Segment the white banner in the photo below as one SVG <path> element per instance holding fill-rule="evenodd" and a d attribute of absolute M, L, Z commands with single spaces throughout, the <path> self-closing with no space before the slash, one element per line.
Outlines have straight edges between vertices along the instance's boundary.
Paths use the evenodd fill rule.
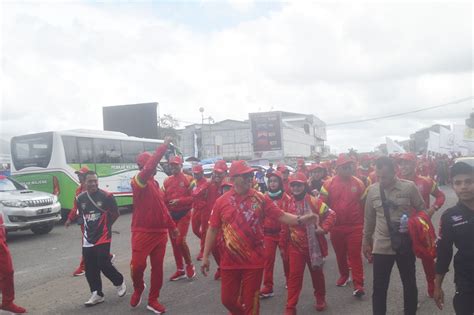
<path fill-rule="evenodd" d="M 444 149 L 443 152 L 444 153 L 455 150 L 454 149 L 455 139 L 454 132 L 446 128 L 442 127 L 440 127 L 439 140 L 439 145 L 440 149 Z"/>
<path fill-rule="evenodd" d="M 401 146 L 390 138 L 388 137 L 386 137 L 387 152 L 388 154 L 401 153 L 406 153 L 406 152 L 402 146 Z"/>
<path fill-rule="evenodd" d="M 429 132 L 429 136 L 427 148 L 427 151 L 431 152 L 440 153 L 439 143 L 440 141 L 440 135 L 437 133 L 430 131 Z"/>

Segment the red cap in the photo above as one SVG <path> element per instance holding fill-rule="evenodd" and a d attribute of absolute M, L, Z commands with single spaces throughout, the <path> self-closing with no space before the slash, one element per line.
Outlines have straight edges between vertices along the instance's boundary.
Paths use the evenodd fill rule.
<path fill-rule="evenodd" d="M 296 182 L 306 184 L 307 182 L 307 178 L 303 173 L 299 172 L 298 172 L 291 175 L 290 174 L 289 180 L 289 184 L 296 183 Z"/>
<path fill-rule="evenodd" d="M 276 169 L 282 173 L 286 172 L 287 170 L 288 172 L 288 169 L 286 165 L 282 163 L 278 164 L 278 165 Z"/>
<path fill-rule="evenodd" d="M 233 184 L 230 177 L 225 177 L 222 181 L 220 187 L 223 187 L 228 186 L 233 187 Z"/>
<path fill-rule="evenodd" d="M 250 167 L 246 161 L 242 160 L 235 160 L 237 161 L 233 161 L 230 168 L 229 175 L 231 177 L 233 177 L 245 174 L 250 173 L 255 171 L 255 169 Z"/>
<path fill-rule="evenodd" d="M 322 164 L 314 163 L 313 164 L 312 163 L 308 169 L 309 171 L 313 171 L 317 169 L 324 169 L 324 166 Z"/>
<path fill-rule="evenodd" d="M 349 157 L 348 155 L 344 154 L 340 154 L 336 162 L 336 166 L 338 167 L 349 163 L 354 163 L 354 160 Z"/>
<path fill-rule="evenodd" d="M 265 177 L 270 178 L 271 176 L 275 176 L 277 177 L 282 181 L 283 181 L 283 177 L 281 172 L 277 170 L 275 171 L 274 171 L 265 175 L 267 176 Z"/>
<path fill-rule="evenodd" d="M 169 164 L 175 164 L 182 165 L 183 163 L 183 162 L 180 156 L 173 156 L 168 160 Z"/>
<path fill-rule="evenodd" d="M 139 167 L 144 167 L 149 158 L 152 156 L 151 153 L 147 152 L 144 152 L 137 155 L 136 159 L 136 163 L 137 163 Z"/>
<path fill-rule="evenodd" d="M 412 161 L 416 161 L 417 159 L 416 155 L 413 153 L 405 153 L 401 154 L 398 158 L 401 160 Z"/>
<path fill-rule="evenodd" d="M 89 168 L 87 166 L 83 166 L 80 170 L 75 171 L 76 174 L 80 174 L 83 175 L 87 173 L 88 171 L 89 173 Z"/>
<path fill-rule="evenodd" d="M 203 173 L 203 168 L 201 164 L 196 164 L 194 165 L 193 165 L 192 169 L 192 173 Z"/>
<path fill-rule="evenodd" d="M 225 160 L 219 160 L 215 162 L 213 170 L 215 171 L 213 172 L 224 173 L 228 171 L 228 169 L 227 165 L 225 161 Z"/>

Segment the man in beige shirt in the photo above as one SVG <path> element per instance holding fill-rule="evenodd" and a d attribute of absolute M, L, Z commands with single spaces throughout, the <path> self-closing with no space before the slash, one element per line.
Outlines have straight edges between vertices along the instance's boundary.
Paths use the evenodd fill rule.
<path fill-rule="evenodd" d="M 369 260 L 373 258 L 373 289 L 372 302 L 374 315 L 386 315 L 386 301 L 391 271 L 396 261 L 403 285 L 404 305 L 404 315 L 416 314 L 418 298 L 415 269 L 415 257 L 410 244 L 405 251 L 393 251 L 390 235 L 384 213 L 380 189 L 384 189 L 391 221 L 399 224 L 401 217 L 405 214 L 408 218 L 414 210 L 425 210 L 424 202 L 417 188 L 413 182 L 396 178 L 395 165 L 393 160 L 387 157 L 381 157 L 376 162 L 376 173 L 378 182 L 369 188 L 365 206 L 365 214 L 363 244 L 364 254 Z"/>

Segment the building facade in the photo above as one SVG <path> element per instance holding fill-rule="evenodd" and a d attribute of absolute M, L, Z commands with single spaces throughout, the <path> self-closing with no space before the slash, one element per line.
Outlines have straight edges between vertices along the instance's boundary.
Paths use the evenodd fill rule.
<path fill-rule="evenodd" d="M 288 158 L 307 157 L 314 155 L 326 155 L 327 147 L 325 143 L 327 139 L 325 123 L 314 115 L 310 115 L 276 111 L 265 113 L 255 113 L 256 115 L 267 114 L 278 118 L 276 130 L 265 131 L 273 135 L 278 132 L 278 149 L 269 149 L 265 151 L 255 151 L 255 128 L 252 121 L 254 113 L 249 115 L 250 120 L 240 121 L 228 119 L 212 124 L 196 124 L 190 125 L 178 131 L 179 137 L 179 146 L 184 156 L 195 156 L 202 159 L 216 157 L 221 157 L 227 160 L 240 159 L 255 159 L 264 158 L 270 160 L 283 160 Z"/>

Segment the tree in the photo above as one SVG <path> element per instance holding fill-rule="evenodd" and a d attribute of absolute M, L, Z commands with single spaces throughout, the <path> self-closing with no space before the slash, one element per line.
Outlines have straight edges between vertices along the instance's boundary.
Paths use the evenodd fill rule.
<path fill-rule="evenodd" d="M 159 138 L 163 139 L 167 136 L 168 136 L 172 137 L 175 141 L 179 141 L 178 131 L 175 129 L 179 127 L 179 121 L 170 114 L 164 114 L 163 116 L 159 118 L 158 123 L 158 134 Z"/>
<path fill-rule="evenodd" d="M 175 118 L 170 114 L 164 114 L 163 116 L 159 118 L 158 123 L 158 127 L 161 128 L 170 128 L 174 129 L 178 127 L 179 127 L 179 123 L 177 119 Z"/>

